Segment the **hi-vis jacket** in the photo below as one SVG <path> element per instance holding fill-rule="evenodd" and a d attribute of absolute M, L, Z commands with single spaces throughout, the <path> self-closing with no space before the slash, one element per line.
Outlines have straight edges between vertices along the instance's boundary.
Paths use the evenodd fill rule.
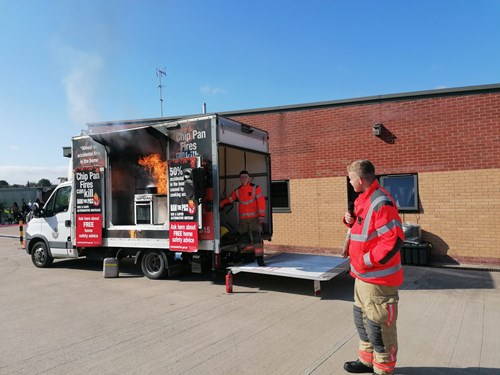
<path fill-rule="evenodd" d="M 265 216 L 266 203 L 260 186 L 250 183 L 246 185 L 242 185 L 232 192 L 230 196 L 222 201 L 222 205 L 238 201 L 239 205 L 238 210 L 240 219 L 245 219 L 263 217 Z"/>
<path fill-rule="evenodd" d="M 404 242 L 404 237 L 401 220 L 397 210 L 396 204 L 386 190 L 379 186 L 378 182 L 375 180 L 366 191 L 360 194 L 356 200 L 354 209 L 355 221 L 351 228 L 349 248 L 349 255 L 351 259 L 351 275 L 368 283 L 390 286 L 400 286 L 403 281 L 403 274 L 401 263 L 400 249 Z"/>

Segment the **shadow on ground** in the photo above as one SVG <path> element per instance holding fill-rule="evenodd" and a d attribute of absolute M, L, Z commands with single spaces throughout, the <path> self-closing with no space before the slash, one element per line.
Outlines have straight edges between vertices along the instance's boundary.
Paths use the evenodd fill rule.
<path fill-rule="evenodd" d="M 290 293 L 303 295 L 314 296 L 314 284 L 312 280 L 299 279 L 279 276 L 245 273 L 239 273 L 233 276 L 233 289 L 234 293 L 258 293 L 273 292 Z M 326 300 L 338 300 L 353 301 L 353 288 L 354 282 L 351 276 L 345 273 L 335 277 L 329 281 L 321 282 L 321 293 L 319 298 Z M 75 259 L 55 260 L 51 267 L 56 268 L 75 269 L 93 272 L 103 272 L 103 262 L 87 260 L 83 259 Z M 172 280 L 179 282 L 197 282 L 210 281 L 216 285 L 225 286 L 225 273 L 217 273 L 207 272 L 200 274 L 193 274 L 186 271 L 181 274 L 165 281 Z M 119 267 L 119 278 L 144 277 L 140 265 L 134 263 L 132 259 L 121 259 Z M 243 291 L 239 287 L 250 289 Z"/>
<path fill-rule="evenodd" d="M 236 294 L 239 286 L 251 289 L 255 289 L 255 292 L 264 293 L 269 291 L 314 296 L 314 282 L 310 280 L 269 275 L 246 273 L 239 273 L 234 276 L 233 289 Z M 320 298 L 326 300 L 336 300 L 353 301 L 353 292 L 354 280 L 347 274 L 341 274 L 328 281 L 321 282 L 321 289 Z"/>
<path fill-rule="evenodd" d="M 460 369 L 461 368 L 435 367 L 397 367 L 395 374 L 398 375 L 420 375 L 424 374 L 429 375 L 451 375 L 449 374 L 458 375 L 496 375 L 500 374 L 500 368 L 489 368 L 471 367 Z"/>
<path fill-rule="evenodd" d="M 405 281 L 401 289 L 412 290 L 436 290 L 459 289 L 495 289 L 494 282 L 489 271 L 470 270 L 464 269 L 440 268 L 409 266 L 404 266 Z"/>
<path fill-rule="evenodd" d="M 89 271 L 98 272 L 103 272 L 103 261 L 95 261 L 82 258 L 74 259 L 55 260 L 51 267 L 52 268 L 57 268 L 85 270 Z M 119 277 L 144 277 L 140 265 L 134 264 L 133 259 L 121 259 L 119 266 Z"/>
<path fill-rule="evenodd" d="M 400 290 L 441 290 L 464 289 L 494 289 L 494 282 L 489 271 L 409 266 L 404 266 L 405 281 Z M 233 288 L 235 293 L 242 292 L 238 287 L 247 288 L 246 293 L 280 292 L 314 296 L 314 283 L 310 280 L 301 279 L 270 275 L 256 274 L 242 272 L 234 275 Z M 347 273 L 343 273 L 328 281 L 321 282 L 321 291 L 320 298 L 326 300 L 336 300 L 353 301 L 353 289 L 354 279 Z M 56 260 L 51 267 L 56 268 L 79 269 L 95 272 L 102 272 L 104 263 L 82 259 L 73 259 L 71 260 Z M 224 273 L 214 274 L 210 272 L 199 274 L 192 274 L 187 271 L 171 279 L 181 282 L 189 282 L 210 281 L 217 285 L 225 286 Z M 132 259 L 121 259 L 119 270 L 119 277 L 123 278 L 138 277 L 144 277 L 140 265 L 134 263 Z"/>

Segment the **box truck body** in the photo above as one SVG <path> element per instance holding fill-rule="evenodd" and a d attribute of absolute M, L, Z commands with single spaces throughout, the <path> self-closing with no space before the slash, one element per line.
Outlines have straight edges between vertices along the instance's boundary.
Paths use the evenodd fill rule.
<path fill-rule="evenodd" d="M 93 126 L 87 134 L 72 138 L 71 180 L 59 185 L 45 204 L 41 214 L 29 221 L 26 230 L 26 249 L 36 267 L 48 267 L 55 258 L 74 258 L 83 256 L 100 259 L 111 257 L 133 257 L 141 264 L 144 274 L 150 278 L 160 278 L 173 275 L 187 266 L 194 272 L 200 272 L 205 267 L 215 270 L 224 269 L 227 264 L 238 262 L 245 256 L 238 247 L 238 209 L 235 205 L 219 210 L 220 201 L 240 185 L 239 174 L 240 170 L 249 170 L 253 183 L 260 186 L 266 199 L 266 213 L 262 236 L 268 241 L 272 238 L 271 179 L 268 132 L 216 115 L 205 115 L 197 117 L 148 125 L 147 121 L 127 124 L 126 128 L 118 126 Z"/>

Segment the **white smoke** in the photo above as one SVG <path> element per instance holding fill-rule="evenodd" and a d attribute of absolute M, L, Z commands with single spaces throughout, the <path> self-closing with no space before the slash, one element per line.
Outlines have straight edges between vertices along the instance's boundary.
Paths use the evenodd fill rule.
<path fill-rule="evenodd" d="M 208 85 L 201 87 L 200 92 L 201 90 L 202 94 L 209 95 L 216 95 L 225 93 L 226 91 L 225 89 L 216 87 L 211 87 Z"/>
<path fill-rule="evenodd" d="M 95 96 L 97 92 L 98 80 L 99 72 L 102 66 L 102 61 L 99 56 L 86 54 L 81 52 L 75 51 L 72 57 L 71 68 L 64 81 L 68 103 L 68 113 L 72 121 L 76 124 L 81 125 L 93 121 L 97 118 L 97 111 L 95 105 Z"/>
<path fill-rule="evenodd" d="M 66 93 L 68 114 L 72 122 L 80 128 L 87 123 L 95 121 L 98 117 L 98 112 L 95 100 L 100 80 L 100 75 L 103 65 L 103 61 L 99 54 L 95 53 L 81 51 L 58 43 L 54 43 L 54 50 L 58 60 L 63 66 L 64 71 L 62 80 Z"/>

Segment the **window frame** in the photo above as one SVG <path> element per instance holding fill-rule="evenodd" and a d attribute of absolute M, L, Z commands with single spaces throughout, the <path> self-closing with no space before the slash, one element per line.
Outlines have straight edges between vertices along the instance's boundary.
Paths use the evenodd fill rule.
<path fill-rule="evenodd" d="M 290 191 L 290 180 L 286 179 L 282 179 L 284 180 L 272 180 L 271 183 L 271 191 L 270 196 L 272 212 L 275 213 L 291 213 Z M 286 194 L 287 206 L 285 207 L 275 207 L 274 204 L 278 199 L 277 200 L 275 196 L 273 196 L 273 185 L 278 184 L 276 183 L 286 184 Z"/>
<path fill-rule="evenodd" d="M 401 174 L 396 174 L 376 175 L 376 179 L 381 187 L 385 188 L 383 181 L 389 177 L 413 176 L 415 188 L 415 205 L 411 207 L 402 207 L 404 208 L 397 207 L 399 213 L 421 213 L 419 190 L 418 173 L 399 173 Z M 356 199 L 359 194 L 355 192 L 349 182 L 349 178 L 346 176 L 347 196 L 347 201 L 352 203 Z"/>
<path fill-rule="evenodd" d="M 384 182 L 390 179 L 397 179 L 403 177 L 412 177 L 413 182 L 414 194 L 413 192 L 414 198 L 414 204 L 411 206 L 401 206 L 403 207 L 398 206 L 398 212 L 405 213 L 420 213 L 420 205 L 418 175 L 417 173 L 403 173 L 401 174 L 393 174 L 381 175 L 377 177 L 379 182 L 380 186 L 387 190 L 390 193 L 394 200 L 398 200 L 394 196 L 386 186 Z"/>
<path fill-rule="evenodd" d="M 45 206 L 46 216 L 50 217 L 58 214 L 59 213 L 68 211 L 71 198 L 71 186 L 63 186 L 55 191 L 51 196 Z"/>

